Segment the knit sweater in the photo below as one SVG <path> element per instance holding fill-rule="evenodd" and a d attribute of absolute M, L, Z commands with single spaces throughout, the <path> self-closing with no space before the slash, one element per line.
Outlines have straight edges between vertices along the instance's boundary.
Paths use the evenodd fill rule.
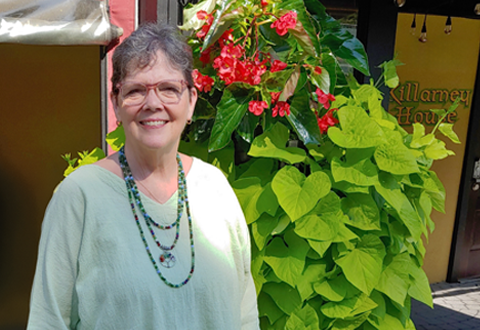
<path fill-rule="evenodd" d="M 28 329 L 94 329 L 105 330 L 109 329 L 212 330 L 259 329 L 255 290 L 250 271 L 250 244 L 248 231 L 242 211 L 234 193 L 223 174 L 213 166 L 195 158 L 186 179 L 193 229 L 195 260 L 195 269 L 190 282 L 179 288 L 168 287 L 159 277 L 148 255 L 132 212 L 124 180 L 98 165 L 86 165 L 75 171 L 60 184 L 47 208 L 42 228 L 36 271 L 32 290 Z M 146 226 L 138 206 L 137 213 L 151 252 L 162 274 L 169 282 L 180 283 L 186 279 L 191 267 L 191 252 L 188 221 L 184 211 L 180 224 L 180 237 L 172 252 L 177 260 L 173 268 L 164 268 L 158 261 L 161 253 Z M 173 223 L 177 213 L 177 191 L 166 203 L 160 204 L 139 193 L 147 212 L 155 222 L 165 225 Z M 164 230 L 153 228 L 158 241 L 167 246 L 173 244 L 175 229 Z"/>

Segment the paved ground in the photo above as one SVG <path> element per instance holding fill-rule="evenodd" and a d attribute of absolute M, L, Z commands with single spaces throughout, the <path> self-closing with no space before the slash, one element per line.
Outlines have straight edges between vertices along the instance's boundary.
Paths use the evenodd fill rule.
<path fill-rule="evenodd" d="M 432 285 L 432 290 L 434 306 L 433 310 L 429 307 L 412 299 L 412 307 L 411 316 L 416 326 L 416 330 L 480 330 L 480 280 L 452 284 L 444 282 Z"/>

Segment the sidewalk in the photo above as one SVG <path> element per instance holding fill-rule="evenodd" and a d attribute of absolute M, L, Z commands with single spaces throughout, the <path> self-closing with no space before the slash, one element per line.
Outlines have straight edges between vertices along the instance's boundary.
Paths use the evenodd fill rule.
<path fill-rule="evenodd" d="M 411 317 L 415 324 L 417 330 L 480 330 L 480 280 L 468 281 L 460 283 L 439 283 L 431 285 L 434 305 L 434 310 L 429 307 L 412 299 L 412 306 Z"/>

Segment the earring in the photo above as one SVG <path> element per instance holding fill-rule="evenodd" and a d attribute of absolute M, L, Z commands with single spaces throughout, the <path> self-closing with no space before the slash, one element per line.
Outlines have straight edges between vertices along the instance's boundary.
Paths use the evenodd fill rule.
<path fill-rule="evenodd" d="M 121 126 L 122 124 L 122 122 L 118 120 L 116 122 L 117 127 Z"/>
<path fill-rule="evenodd" d="M 188 126 L 189 125 L 192 123 L 192 119 L 188 119 L 187 122 Z"/>

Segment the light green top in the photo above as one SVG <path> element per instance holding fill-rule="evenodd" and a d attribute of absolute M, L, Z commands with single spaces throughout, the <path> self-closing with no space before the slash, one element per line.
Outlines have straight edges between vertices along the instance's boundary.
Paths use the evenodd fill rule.
<path fill-rule="evenodd" d="M 189 283 L 180 288 L 170 288 L 162 282 L 149 259 L 131 210 L 124 180 L 97 165 L 87 165 L 78 169 L 62 182 L 49 204 L 43 221 L 36 272 L 32 290 L 28 329 L 52 330 L 59 329 L 125 329 L 212 330 L 259 329 L 255 290 L 250 271 L 250 241 L 244 216 L 234 193 L 223 174 L 216 168 L 195 158 L 187 179 L 188 195 L 193 224 L 195 253 L 195 270 Z M 173 268 L 168 269 L 158 265 L 164 275 L 170 282 L 179 283 L 187 277 L 191 266 L 191 258 L 188 223 L 185 212 L 181 220 L 180 237 L 176 246 L 172 251 L 177 261 Z M 157 223 L 171 224 L 176 216 L 177 192 L 164 204 L 160 204 L 141 194 L 142 201 L 147 211 Z M 140 219 L 153 256 L 158 260 L 161 251 L 153 240 L 137 207 Z M 155 233 L 162 244 L 171 246 L 175 233 L 174 228 L 166 231 L 155 228 Z"/>

